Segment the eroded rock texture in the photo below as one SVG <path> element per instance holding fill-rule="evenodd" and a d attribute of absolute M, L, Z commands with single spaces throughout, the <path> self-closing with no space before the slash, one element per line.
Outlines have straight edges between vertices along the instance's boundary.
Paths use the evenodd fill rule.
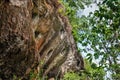
<path fill-rule="evenodd" d="M 15 76 L 21 79 L 25 80 L 25 79 L 29 80 L 29 76 L 31 72 L 34 74 L 42 73 L 41 74 L 42 77 L 48 76 L 48 78 L 55 77 L 57 76 L 59 78 L 63 76 L 63 74 L 69 71 L 78 71 L 84 68 L 84 65 L 82 57 L 78 54 L 75 43 L 73 37 L 71 33 L 71 27 L 67 18 L 64 16 L 60 14 L 58 9 L 62 7 L 58 1 L 56 0 L 0 0 L 0 78 L 4 80 L 12 80 L 14 75 Z"/>

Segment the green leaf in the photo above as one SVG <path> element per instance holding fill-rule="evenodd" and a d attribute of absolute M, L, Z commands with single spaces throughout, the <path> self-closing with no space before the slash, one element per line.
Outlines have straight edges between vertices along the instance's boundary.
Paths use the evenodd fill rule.
<path fill-rule="evenodd" d="M 100 55 L 98 54 L 100 53 L 94 53 L 95 60 L 96 59 L 98 59 Z"/>

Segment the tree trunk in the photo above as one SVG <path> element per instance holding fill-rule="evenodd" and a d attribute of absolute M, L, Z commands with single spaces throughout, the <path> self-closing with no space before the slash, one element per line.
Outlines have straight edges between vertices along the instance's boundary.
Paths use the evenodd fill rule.
<path fill-rule="evenodd" d="M 36 75 L 35 79 L 40 72 L 42 77 L 48 76 L 48 78 L 55 78 L 56 76 L 59 78 L 63 76 L 65 72 L 72 71 L 78 71 L 84 68 L 84 64 L 81 55 L 78 54 L 76 46 L 73 37 L 71 33 L 71 27 L 67 18 L 60 13 L 59 10 L 62 6 L 60 4 L 57 0 L 0 0 L 0 79 L 5 80 L 12 80 L 16 75 L 17 79 L 29 80 L 30 76 L 31 73 Z"/>

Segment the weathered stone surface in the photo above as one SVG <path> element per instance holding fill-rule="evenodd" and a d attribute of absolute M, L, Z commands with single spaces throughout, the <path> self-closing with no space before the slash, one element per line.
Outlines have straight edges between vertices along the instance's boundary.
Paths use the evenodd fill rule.
<path fill-rule="evenodd" d="M 69 71 L 78 71 L 84 68 L 84 64 L 81 55 L 78 54 L 75 43 L 73 37 L 71 33 L 71 27 L 67 18 L 59 13 L 58 10 L 61 7 L 60 2 L 59 4 L 57 0 L 50 0 L 52 1 L 46 0 L 3 0 L 5 1 L 0 1 L 0 48 L 0 78 L 4 80 L 12 80 L 13 76 L 17 76 L 19 78 L 24 79 L 29 79 L 29 75 L 31 71 L 32 72 L 36 75 L 42 71 L 41 76 L 43 77 L 48 76 L 49 78 L 53 78 L 57 76 L 60 77 L 65 73 Z"/>

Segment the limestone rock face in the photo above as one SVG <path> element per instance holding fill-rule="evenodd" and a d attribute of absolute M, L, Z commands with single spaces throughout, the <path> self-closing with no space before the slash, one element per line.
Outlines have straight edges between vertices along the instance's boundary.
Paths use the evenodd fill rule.
<path fill-rule="evenodd" d="M 0 79 L 7 80 L 13 80 L 13 76 L 17 76 L 16 77 L 24 80 L 25 79 L 29 80 L 29 76 L 31 72 L 36 75 L 40 73 L 41 73 L 41 77 L 49 76 L 47 77 L 49 78 L 53 78 L 57 76 L 59 78 L 63 76 L 65 72 L 72 71 L 78 71 L 84 68 L 84 64 L 81 55 L 78 54 L 75 42 L 71 33 L 71 27 L 67 18 L 60 13 L 58 9 L 61 7 L 60 3 L 56 0 L 3 0 L 5 1 L 0 1 Z"/>

